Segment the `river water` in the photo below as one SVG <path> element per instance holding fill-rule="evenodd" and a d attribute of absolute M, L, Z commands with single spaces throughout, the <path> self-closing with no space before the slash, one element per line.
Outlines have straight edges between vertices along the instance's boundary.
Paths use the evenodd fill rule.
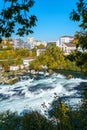
<path fill-rule="evenodd" d="M 23 76 L 21 80 L 15 84 L 13 85 L 0 85 L 0 112 L 2 112 L 8 110 L 14 111 L 18 111 L 19 114 L 25 110 L 37 110 L 42 112 L 43 114 L 44 109 L 42 106 L 42 104 L 45 104 L 49 109 L 50 104 L 54 99 L 54 93 L 55 93 L 64 100 L 67 104 L 74 106 L 72 105 L 78 106 L 76 105 L 80 104 L 82 97 L 82 89 L 80 89 L 81 85 L 87 83 L 87 79 L 77 78 L 75 78 L 67 79 L 64 75 L 55 73 L 56 74 L 54 74 L 50 76 L 39 75 L 36 77 L 32 77 L 28 75 Z"/>

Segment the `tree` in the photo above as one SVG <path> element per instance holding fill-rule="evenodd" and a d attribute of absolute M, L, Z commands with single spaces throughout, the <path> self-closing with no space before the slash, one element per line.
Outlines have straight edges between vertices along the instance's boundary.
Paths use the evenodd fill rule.
<path fill-rule="evenodd" d="M 44 116 L 35 111 L 35 112 L 26 113 L 22 115 L 21 116 L 16 113 L 18 112 L 13 113 L 9 111 L 2 113 L 0 113 L 0 130 L 55 130 L 54 128 L 54 124 L 53 126 L 52 121 L 47 120 Z"/>
<path fill-rule="evenodd" d="M 10 68 L 8 61 L 2 63 L 4 64 L 2 65 L 4 69 L 5 72 L 9 72 Z"/>
<path fill-rule="evenodd" d="M 79 2 L 77 2 L 77 10 L 73 10 L 70 15 L 71 20 L 75 21 L 79 21 L 81 22 L 80 24 L 80 28 L 81 26 L 82 30 L 81 32 L 77 32 L 75 35 L 75 41 L 77 45 L 77 46 L 81 46 L 84 50 L 87 49 L 87 1 L 85 0 L 79 0 Z M 87 128 L 87 108 L 86 110 L 87 106 L 87 92 L 85 88 L 87 87 L 85 85 L 84 87 L 83 90 L 84 88 L 83 94 L 84 96 L 82 100 L 82 104 L 80 108 L 78 114 L 79 112 L 79 118 L 78 116 L 79 121 L 78 122 L 76 121 L 78 124 L 79 122 L 79 130 L 81 129 L 82 130 L 86 130 Z M 87 51 L 83 52 L 76 52 L 75 57 L 76 63 L 77 65 L 81 65 L 84 69 L 85 73 L 87 73 Z M 76 117 L 75 115 L 74 119 L 74 121 Z M 73 114 L 74 116 L 74 113 Z"/>
<path fill-rule="evenodd" d="M 86 73 L 87 71 L 87 67 L 86 58 L 87 52 L 84 51 L 87 49 L 87 1 L 83 0 L 79 0 L 76 4 L 77 5 L 77 9 L 75 10 L 73 9 L 70 15 L 70 19 L 74 21 L 80 22 L 80 25 L 79 26 L 81 27 L 81 31 L 76 33 L 75 36 L 74 42 L 75 42 L 77 46 L 76 55 L 74 52 L 74 55 L 72 58 L 72 60 L 74 56 L 74 58 L 75 60 L 77 65 L 81 66 L 81 70 L 83 68 Z M 78 52 L 79 50 L 78 49 L 79 45 L 83 50 L 83 52 Z M 79 54 L 81 55 L 78 55 Z"/>
<path fill-rule="evenodd" d="M 58 69 L 59 67 L 59 69 L 64 67 L 63 64 L 65 61 L 64 60 L 64 56 L 62 50 L 54 45 L 52 45 L 52 44 L 48 46 L 47 49 L 43 52 L 45 53 L 41 53 L 34 61 L 33 60 L 30 66 L 30 68 L 32 68 L 36 70 L 37 67 L 37 70 L 41 69 L 41 66 L 47 66 L 47 68 L 52 69 Z M 43 67 L 42 68 L 43 70 Z"/>
<path fill-rule="evenodd" d="M 75 35 L 75 42 L 78 49 L 79 45 L 83 50 L 83 52 L 86 48 L 87 50 L 87 32 L 83 31 L 79 32 L 78 31 Z"/>
<path fill-rule="evenodd" d="M 58 94 L 54 93 L 55 95 L 54 100 L 51 105 L 51 108 L 48 112 L 50 118 L 53 119 L 53 120 L 57 126 L 57 129 L 60 130 L 71 130 L 70 117 L 69 118 L 70 111 L 71 113 L 70 107 L 69 107 L 65 104 L 63 103 L 61 98 L 56 95 Z"/>
<path fill-rule="evenodd" d="M 81 28 L 82 29 L 81 32 L 77 32 L 75 35 L 75 40 L 78 48 L 78 46 L 80 46 L 84 49 L 87 49 L 87 1 L 83 0 L 78 0 L 80 1 L 76 3 L 77 7 L 77 8 L 75 11 L 74 8 L 70 14 L 70 19 L 74 21 L 80 22 L 80 25 L 79 25 Z"/>
<path fill-rule="evenodd" d="M 84 30 L 87 29 L 87 1 L 85 0 L 78 0 L 80 1 L 76 3 L 77 7 L 77 8 L 75 11 L 74 8 L 70 14 L 70 19 L 74 21 L 80 21 L 81 23 L 80 22 L 80 27 L 84 29 Z"/>
<path fill-rule="evenodd" d="M 79 25 L 81 28 L 82 29 L 81 32 L 77 32 L 75 35 L 75 40 L 78 48 L 78 46 L 80 46 L 84 49 L 87 49 L 87 1 L 83 0 L 78 0 L 80 1 L 76 3 L 77 7 L 77 8 L 75 11 L 74 8 L 70 14 L 70 19 L 74 21 L 80 22 L 80 25 Z"/>
<path fill-rule="evenodd" d="M 16 35 L 22 36 L 26 34 L 27 36 L 29 33 L 33 33 L 32 29 L 31 28 L 36 25 L 36 23 L 37 19 L 35 15 L 31 15 L 29 14 L 30 10 L 30 9 L 34 4 L 34 0 L 4 0 L 4 2 L 2 2 L 4 6 L 5 7 L 1 10 L 0 15 L 0 39 L 2 39 L 2 37 L 11 37 L 12 33 L 16 33 Z"/>

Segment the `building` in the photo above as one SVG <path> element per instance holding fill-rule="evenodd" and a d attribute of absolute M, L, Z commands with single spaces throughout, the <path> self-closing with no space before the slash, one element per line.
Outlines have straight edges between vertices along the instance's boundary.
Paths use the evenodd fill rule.
<path fill-rule="evenodd" d="M 38 48 L 36 52 L 37 57 L 38 56 L 43 53 L 45 52 L 46 48 Z"/>
<path fill-rule="evenodd" d="M 60 36 L 59 43 L 61 45 L 64 43 L 71 43 L 74 39 L 74 37 L 70 36 L 62 36 L 61 38 Z"/>
<path fill-rule="evenodd" d="M 39 40 L 35 40 L 34 37 L 29 37 L 27 43 L 27 44 L 29 48 L 29 49 L 33 49 L 33 48 L 38 46 L 42 44 L 43 45 L 46 47 L 47 46 L 47 42 L 43 41 L 45 42 L 43 42 Z"/>
<path fill-rule="evenodd" d="M 70 54 L 71 52 L 76 50 L 76 45 L 72 43 L 65 43 L 63 44 L 62 45 L 62 49 L 66 55 Z"/>
<path fill-rule="evenodd" d="M 13 65 L 10 66 L 10 71 L 15 71 L 19 70 L 19 66 Z"/>
<path fill-rule="evenodd" d="M 28 37 L 27 44 L 29 48 L 29 49 L 33 49 L 36 45 L 36 39 L 35 41 L 34 37 Z"/>
<path fill-rule="evenodd" d="M 42 46 L 46 47 L 47 46 L 47 42 L 44 41 L 44 42 L 36 40 L 36 46 L 44 45 Z"/>
<path fill-rule="evenodd" d="M 72 42 L 74 41 L 74 37 L 72 36 L 62 36 L 57 40 L 56 45 L 57 46 L 59 47 L 65 52 L 63 53 L 68 54 L 76 49 L 76 45 Z"/>
<path fill-rule="evenodd" d="M 34 58 L 32 57 L 28 57 L 24 59 L 23 58 L 23 63 L 25 66 L 29 66 L 30 62 L 34 60 Z"/>
<path fill-rule="evenodd" d="M 56 46 L 60 47 L 60 45 L 59 38 L 56 42 Z"/>
<path fill-rule="evenodd" d="M 13 39 L 12 41 L 13 47 L 14 49 L 21 48 L 19 49 L 24 48 L 25 43 L 24 42 L 22 39 L 23 38 L 17 38 L 19 39 Z"/>
<path fill-rule="evenodd" d="M 69 43 L 73 42 L 74 38 L 73 36 L 62 36 L 57 40 L 56 45 L 60 47 L 65 43 Z"/>

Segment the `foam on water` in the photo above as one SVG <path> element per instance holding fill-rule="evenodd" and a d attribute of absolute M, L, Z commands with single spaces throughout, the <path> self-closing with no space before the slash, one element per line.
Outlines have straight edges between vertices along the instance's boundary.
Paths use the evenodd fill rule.
<path fill-rule="evenodd" d="M 54 93 L 61 97 L 68 97 L 70 104 L 76 104 L 81 100 L 78 97 L 78 90 L 74 89 L 82 82 L 87 82 L 87 80 L 82 79 L 78 78 L 66 79 L 66 77 L 60 74 L 54 74 L 51 76 L 45 77 L 35 80 L 37 79 L 33 79 L 29 78 L 26 80 L 22 80 L 17 83 L 13 85 L 0 85 L 0 111 L 4 111 L 8 110 L 21 112 L 25 109 L 38 110 L 42 112 L 44 111 L 44 110 L 41 104 L 45 103 L 47 107 L 51 106 L 48 104 L 51 103 L 54 99 Z M 70 98 L 73 97 L 75 98 Z M 66 101 L 67 103 L 67 100 Z"/>

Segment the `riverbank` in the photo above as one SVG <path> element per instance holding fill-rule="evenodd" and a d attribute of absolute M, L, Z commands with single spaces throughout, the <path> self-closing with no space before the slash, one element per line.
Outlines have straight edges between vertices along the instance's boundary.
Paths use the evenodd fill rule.
<path fill-rule="evenodd" d="M 32 77 L 35 77 L 39 74 L 41 74 L 46 76 L 51 75 L 55 73 L 59 73 L 65 75 L 63 76 L 67 76 L 65 77 L 69 79 L 72 78 L 80 78 L 87 79 L 87 77 L 82 74 L 84 73 L 72 71 L 66 70 L 56 70 L 58 69 L 54 70 L 50 70 L 50 69 L 46 72 L 41 71 L 29 70 L 21 70 L 15 71 L 5 72 L 1 72 L 0 75 L 0 84 L 10 84 L 10 85 L 14 84 L 20 80 L 24 75 L 32 75 Z"/>
<path fill-rule="evenodd" d="M 87 79 L 87 75 L 86 77 L 82 72 L 78 71 L 65 70 L 61 69 L 62 70 L 56 69 L 52 71 L 54 71 L 54 72 L 62 74 L 66 76 L 67 78 L 70 74 L 71 75 L 75 78 L 80 78 Z"/>
<path fill-rule="evenodd" d="M 20 77 L 21 77 L 28 72 L 25 70 L 18 70 L 20 71 L 16 71 L 4 72 L 0 72 L 0 84 L 13 84 L 19 81 Z"/>

